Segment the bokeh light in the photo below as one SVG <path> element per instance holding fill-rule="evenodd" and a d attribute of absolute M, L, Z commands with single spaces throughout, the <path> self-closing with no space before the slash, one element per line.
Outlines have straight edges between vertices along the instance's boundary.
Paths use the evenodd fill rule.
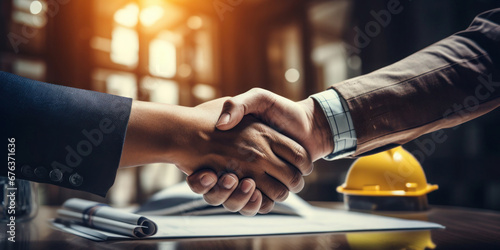
<path fill-rule="evenodd" d="M 129 4 L 115 12 L 114 17 L 114 21 L 117 23 L 127 27 L 131 27 L 131 28 L 136 26 L 138 21 L 139 9 L 137 5 L 135 4 Z"/>
<path fill-rule="evenodd" d="M 39 1 L 33 1 L 30 5 L 30 10 L 31 14 L 35 15 L 39 14 L 42 10 L 43 6 L 41 2 Z"/>
<path fill-rule="evenodd" d="M 293 83 L 297 82 L 300 78 L 300 73 L 297 69 L 293 68 L 289 68 L 285 73 L 285 78 L 288 82 Z"/>
<path fill-rule="evenodd" d="M 188 27 L 194 30 L 200 29 L 203 25 L 203 21 L 201 17 L 197 16 L 191 16 L 187 21 L 187 23 Z"/>
<path fill-rule="evenodd" d="M 161 6 L 155 5 L 146 8 L 141 11 L 140 16 L 140 20 L 143 26 L 151 26 L 155 24 L 156 22 L 162 18 L 164 13 L 164 9 Z"/>

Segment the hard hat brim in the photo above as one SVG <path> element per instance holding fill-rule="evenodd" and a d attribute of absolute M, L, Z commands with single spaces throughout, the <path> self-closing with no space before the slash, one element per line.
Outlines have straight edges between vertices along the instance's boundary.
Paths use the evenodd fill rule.
<path fill-rule="evenodd" d="M 434 185 L 430 184 L 427 185 L 426 188 L 414 191 L 396 190 L 354 190 L 346 189 L 345 184 L 337 187 L 337 192 L 350 195 L 369 196 L 421 196 L 438 189 L 438 185 Z"/>

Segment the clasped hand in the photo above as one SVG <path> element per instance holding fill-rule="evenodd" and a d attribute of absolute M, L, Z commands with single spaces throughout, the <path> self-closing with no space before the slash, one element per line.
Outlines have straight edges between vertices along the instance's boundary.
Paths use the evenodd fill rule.
<path fill-rule="evenodd" d="M 303 176 L 312 173 L 312 161 L 330 153 L 333 148 L 331 132 L 322 110 L 311 98 L 298 102 L 294 102 L 268 91 L 260 89 L 253 89 L 243 94 L 229 99 L 218 99 L 195 107 L 205 112 L 210 129 L 200 130 L 198 147 L 201 162 L 192 159 L 187 166 L 177 165 L 188 175 L 187 181 L 193 191 L 204 195 L 204 199 L 210 204 L 215 205 L 223 204 L 226 209 L 239 212 L 244 215 L 254 215 L 258 213 L 268 213 L 273 207 L 275 201 L 283 201 L 290 192 L 299 192 L 304 186 Z M 221 102 L 225 102 L 218 121 L 210 120 L 213 111 L 221 109 Z M 201 167 L 191 172 L 193 164 Z M 199 145 L 206 145 L 210 150 L 205 149 Z"/>

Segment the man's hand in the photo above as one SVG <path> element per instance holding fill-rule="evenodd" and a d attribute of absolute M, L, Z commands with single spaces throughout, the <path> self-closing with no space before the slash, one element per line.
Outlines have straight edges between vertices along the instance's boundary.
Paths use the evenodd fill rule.
<path fill-rule="evenodd" d="M 178 168 L 188 175 L 203 169 L 211 169 L 221 176 L 218 185 L 212 188 L 205 198 L 210 204 L 217 205 L 223 203 L 229 209 L 235 211 L 241 210 L 248 201 L 254 201 L 250 204 L 251 210 L 246 207 L 248 214 L 256 212 L 254 207 L 258 207 L 260 212 L 265 213 L 271 210 L 275 201 L 282 201 L 286 199 L 289 191 L 298 192 L 304 187 L 304 181 L 302 175 L 312 172 L 312 161 L 306 150 L 296 142 L 261 123 L 253 117 L 247 117 L 241 121 L 239 125 L 228 131 L 222 131 L 214 128 L 226 97 L 208 102 L 193 108 L 135 101 L 133 104 L 121 159 L 120 166 L 133 166 L 157 162 L 167 162 L 176 164 Z M 239 203 L 235 205 L 227 201 L 229 195 L 236 197 Z M 206 179 L 199 179 L 204 183 L 217 180 L 216 176 Z"/>
<path fill-rule="evenodd" d="M 259 212 L 264 213 L 270 212 L 274 204 L 274 202 L 263 196 L 259 189 L 252 188 L 253 192 L 244 192 L 250 187 L 255 187 L 254 179 L 248 178 L 241 180 L 239 185 L 236 177 L 232 174 L 224 174 L 219 177 L 219 181 L 217 181 L 217 175 L 210 169 L 202 169 L 187 177 L 187 181 L 192 190 L 196 193 L 203 194 L 206 201 L 210 201 L 215 199 L 219 200 L 218 204 L 222 203 L 224 207 L 230 211 L 236 212 L 237 211 L 241 214 L 247 216 L 253 216 Z M 228 189 L 224 187 L 229 180 L 225 178 L 230 178 L 232 187 Z"/>
<path fill-rule="evenodd" d="M 252 178 L 257 184 L 257 188 L 267 197 L 274 201 L 283 201 L 288 195 L 288 191 L 297 192 L 303 188 L 304 184 L 302 175 L 312 172 L 312 163 L 306 150 L 294 141 L 268 127 L 260 123 L 254 117 L 247 117 L 239 124 L 229 131 L 221 131 L 214 128 L 217 117 L 213 114 L 220 112 L 222 108 L 223 99 L 219 99 L 194 107 L 193 120 L 197 125 L 196 133 L 192 135 L 185 154 L 181 153 L 177 156 L 179 162 L 178 167 L 189 175 L 201 167 L 213 169 L 218 175 L 226 172 L 235 174 L 238 178 Z M 207 202 L 217 205 L 224 202 L 224 193 L 231 194 L 234 189 L 228 192 L 226 188 L 230 186 L 230 176 L 224 176 L 221 180 L 223 185 L 219 185 L 220 189 L 211 191 L 206 197 Z M 269 212 L 273 204 L 267 204 L 265 199 L 261 212 Z M 234 211 L 241 208 L 225 204 L 229 208 Z M 242 180 L 240 186 L 245 188 L 247 181 Z M 245 194 L 242 189 L 241 194 Z"/>
<path fill-rule="evenodd" d="M 244 93 L 229 99 L 225 101 L 221 115 L 216 125 L 219 130 L 229 130 L 239 124 L 245 115 L 251 114 L 260 119 L 273 128 L 295 140 L 307 149 L 314 161 L 333 152 L 333 141 L 330 128 L 323 111 L 319 105 L 311 98 L 296 102 L 290 100 L 266 90 L 255 88 Z"/>
<path fill-rule="evenodd" d="M 311 98 L 298 102 L 294 102 L 271 92 L 261 89 L 253 89 L 245 93 L 229 99 L 225 101 L 222 113 L 217 123 L 217 128 L 221 130 L 229 130 L 238 125 L 245 115 L 252 114 L 285 135 L 289 136 L 304 146 L 308 151 L 314 160 L 318 159 L 332 152 L 333 148 L 333 142 L 330 128 L 323 112 L 317 103 Z M 188 183 L 194 191 L 204 195 L 205 199 L 211 200 L 214 196 L 227 201 L 223 202 L 225 207 L 241 208 L 240 213 L 247 215 L 253 215 L 252 204 L 248 203 L 244 199 L 240 199 L 238 195 L 233 195 L 229 193 L 222 194 L 212 188 L 215 183 L 207 185 L 202 185 L 201 178 L 213 179 L 217 178 L 214 172 L 206 170 L 195 173 L 187 178 Z M 242 193 L 241 188 L 239 186 L 234 193 Z M 224 180 L 225 176 L 221 176 L 220 180 Z M 221 185 L 221 181 L 219 181 L 216 187 Z"/>

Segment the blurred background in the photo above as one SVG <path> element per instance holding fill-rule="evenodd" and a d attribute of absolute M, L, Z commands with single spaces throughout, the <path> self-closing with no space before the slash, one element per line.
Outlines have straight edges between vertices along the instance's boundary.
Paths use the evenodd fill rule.
<path fill-rule="evenodd" d="M 192 106 L 218 97 L 236 95 L 254 87 L 264 88 L 294 100 L 300 100 L 325 89 L 333 83 L 378 69 L 467 27 L 475 16 L 483 11 L 500 6 L 499 0 L 419 0 L 352 1 L 348 0 L 57 0 L 2 0 L 0 4 L 0 70 L 47 82 L 130 97 L 140 100 Z M 428 195 L 430 204 L 461 206 L 500 210 L 500 109 L 455 129 L 445 130 L 447 141 L 434 145 L 433 151 L 422 148 L 428 135 L 404 146 L 411 152 L 428 152 L 419 156 L 427 175 L 428 182 L 439 185 L 440 189 Z M 41 204 L 58 205 L 70 197 L 78 197 L 109 202 L 119 206 L 144 202 L 152 193 L 183 180 L 184 175 L 171 164 L 155 164 L 136 168 L 120 170 L 113 186 L 106 199 L 80 192 L 43 184 L 39 187 Z M 314 173 L 306 178 L 306 187 L 299 195 L 307 200 L 324 201 L 337 201 L 343 199 L 334 189 L 344 181 L 351 159 L 330 162 L 318 160 Z M 380 12 L 396 8 L 389 19 L 380 18 Z"/>

